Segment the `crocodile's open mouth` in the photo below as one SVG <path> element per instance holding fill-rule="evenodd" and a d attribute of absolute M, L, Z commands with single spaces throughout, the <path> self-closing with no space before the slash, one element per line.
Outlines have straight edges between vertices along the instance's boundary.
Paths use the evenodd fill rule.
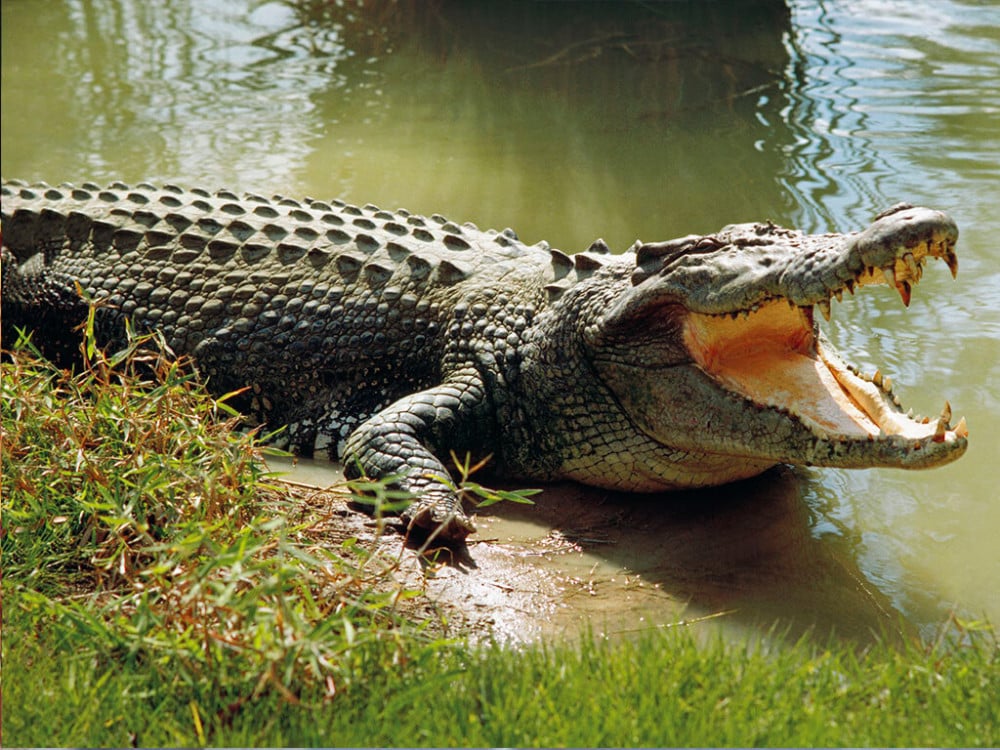
<path fill-rule="evenodd" d="M 780 298 L 757 305 L 751 310 L 722 315 L 689 313 L 685 319 L 684 341 L 698 366 L 728 391 L 737 393 L 760 406 L 778 409 L 794 416 L 821 438 L 838 441 L 902 439 L 918 450 L 924 442 L 946 443 L 963 442 L 969 435 L 964 417 L 952 428 L 950 405 L 946 402 L 939 418 L 916 418 L 904 412 L 888 378 L 877 371 L 866 376 L 844 362 L 819 333 L 812 306 L 799 306 Z M 869 269 L 846 289 L 866 284 L 883 283 L 895 285 L 907 305 L 911 288 L 919 279 L 924 258 L 913 261 L 912 257 L 898 269 Z M 829 299 L 816 303 L 829 320 Z"/>

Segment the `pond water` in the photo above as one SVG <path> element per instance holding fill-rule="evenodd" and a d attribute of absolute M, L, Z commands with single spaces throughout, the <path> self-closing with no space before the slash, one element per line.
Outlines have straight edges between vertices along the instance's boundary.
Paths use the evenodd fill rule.
<path fill-rule="evenodd" d="M 337 9 L 336 3 L 218 0 L 6 0 L 2 5 L 0 168 L 5 176 L 48 181 L 157 181 L 371 203 L 515 230 L 528 242 L 544 239 L 570 252 L 601 236 L 613 247 L 715 229 L 730 222 L 768 219 L 812 231 L 854 229 L 900 199 L 948 210 L 961 226 L 958 282 L 942 267 L 930 269 L 907 311 L 892 292 L 877 289 L 835 307 L 829 336 L 855 365 L 891 374 L 904 401 L 925 414 L 938 414 L 945 398 L 970 422 L 970 450 L 958 463 L 928 472 L 811 470 L 779 473 L 774 492 L 759 483 L 684 497 L 678 509 L 640 497 L 628 508 L 630 523 L 648 521 L 664 542 L 642 541 L 647 557 L 602 554 L 594 542 L 595 575 L 622 578 L 656 566 L 660 587 L 709 613 L 729 605 L 714 595 L 722 579 L 738 581 L 741 608 L 782 621 L 823 623 L 862 595 L 929 634 L 951 611 L 1000 622 L 1000 265 L 1000 7 L 971 0 L 844 0 L 720 3 L 381 3 L 364 11 Z M 506 523 L 577 527 L 589 510 L 564 505 L 533 520 L 519 509 Z M 837 561 L 844 575 L 805 577 L 774 574 L 774 559 L 790 568 Z M 769 518 L 794 516 L 796 554 L 770 555 L 788 530 L 774 536 Z M 568 625 L 588 619 L 582 604 Z M 634 627 L 658 617 L 644 609 Z"/>

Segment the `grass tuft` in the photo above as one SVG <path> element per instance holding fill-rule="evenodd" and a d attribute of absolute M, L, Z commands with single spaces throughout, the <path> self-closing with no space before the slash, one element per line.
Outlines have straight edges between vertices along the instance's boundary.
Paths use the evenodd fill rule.
<path fill-rule="evenodd" d="M 406 660 L 406 650 L 433 640 L 399 615 L 396 603 L 414 595 L 391 580 L 395 562 L 363 548 L 353 537 L 332 550 L 316 544 L 312 528 L 328 519 L 321 514 L 310 517 L 282 486 L 268 482 L 255 434 L 238 431 L 232 411 L 205 391 L 189 363 L 172 358 L 155 338 L 135 339 L 126 350 L 109 355 L 96 348 L 90 326 L 82 348 L 87 365 L 77 373 L 59 369 L 39 357 L 27 340 L 17 341 L 3 363 L 0 445 L 2 459 L 5 656 L 10 639 L 40 634 L 61 658 L 112 680 L 120 670 L 144 674 L 158 688 L 144 687 L 145 694 L 182 685 L 199 693 L 221 691 L 233 713 L 269 693 L 296 704 L 302 691 L 317 687 L 320 696 L 345 689 L 373 658 L 383 667 Z M 7 711 L 5 729 L 16 725 L 17 715 Z M 209 721 L 197 720 L 199 741 Z M 33 736 L 43 744 L 52 744 L 52 737 Z M 195 702 L 187 715 L 200 716 Z"/>

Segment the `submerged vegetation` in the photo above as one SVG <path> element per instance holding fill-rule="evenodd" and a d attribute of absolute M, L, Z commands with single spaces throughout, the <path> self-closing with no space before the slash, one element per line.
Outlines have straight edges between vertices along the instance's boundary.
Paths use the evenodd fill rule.
<path fill-rule="evenodd" d="M 265 471 L 256 434 L 236 430 L 236 414 L 199 387 L 193 370 L 150 339 L 110 356 L 96 348 L 91 331 L 83 343 L 86 366 L 78 373 L 59 370 L 33 354 L 29 342 L 19 341 L 4 359 L 2 380 L 3 740 L 7 745 L 547 745 L 822 744 L 995 745 L 999 738 L 995 696 L 1000 692 L 997 640 L 987 626 L 953 621 L 933 643 L 875 647 L 860 654 L 848 646 L 801 642 L 793 646 L 701 641 L 681 627 L 614 642 L 588 637 L 579 642 L 507 648 L 491 643 L 472 645 L 394 576 L 399 554 L 354 536 L 331 545 L 319 528 L 338 521 L 329 504 L 305 503 Z M 363 487 L 379 505 L 401 501 L 378 484 Z"/>

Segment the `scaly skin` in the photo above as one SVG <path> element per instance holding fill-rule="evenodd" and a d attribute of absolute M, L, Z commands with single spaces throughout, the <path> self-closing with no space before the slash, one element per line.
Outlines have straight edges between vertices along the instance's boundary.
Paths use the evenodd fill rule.
<path fill-rule="evenodd" d="M 290 444 L 301 454 L 325 449 L 352 476 L 403 476 L 398 485 L 419 498 L 403 515 L 410 523 L 459 541 L 474 528 L 446 479 L 449 452 L 491 455 L 500 472 L 514 478 L 569 479 L 618 490 L 648 491 L 713 485 L 756 474 L 777 463 L 848 467 L 926 467 L 953 461 L 968 447 L 964 419 L 952 429 L 950 408 L 934 423 L 905 416 L 885 377 L 864 377 L 843 364 L 812 319 L 815 306 L 828 317 L 831 300 L 866 284 L 889 283 L 907 302 L 928 258 L 942 258 L 955 272 L 957 228 L 945 213 L 902 205 L 885 212 L 861 233 L 810 236 L 769 224 L 735 225 L 712 234 L 636 246 L 614 257 L 601 240 L 573 257 L 539 244 L 525 247 L 508 229 L 500 233 L 376 208 L 145 185 L 58 186 L 4 182 L 2 196 L 2 334 L 8 343 L 16 328 L 28 328 L 45 353 L 66 363 L 78 354 L 75 327 L 87 313 L 75 284 L 99 301 L 96 330 L 105 345 L 122 345 L 127 318 L 138 331 L 159 329 L 175 353 L 191 355 L 214 393 L 249 388 L 238 405 L 251 420 L 288 428 Z"/>

